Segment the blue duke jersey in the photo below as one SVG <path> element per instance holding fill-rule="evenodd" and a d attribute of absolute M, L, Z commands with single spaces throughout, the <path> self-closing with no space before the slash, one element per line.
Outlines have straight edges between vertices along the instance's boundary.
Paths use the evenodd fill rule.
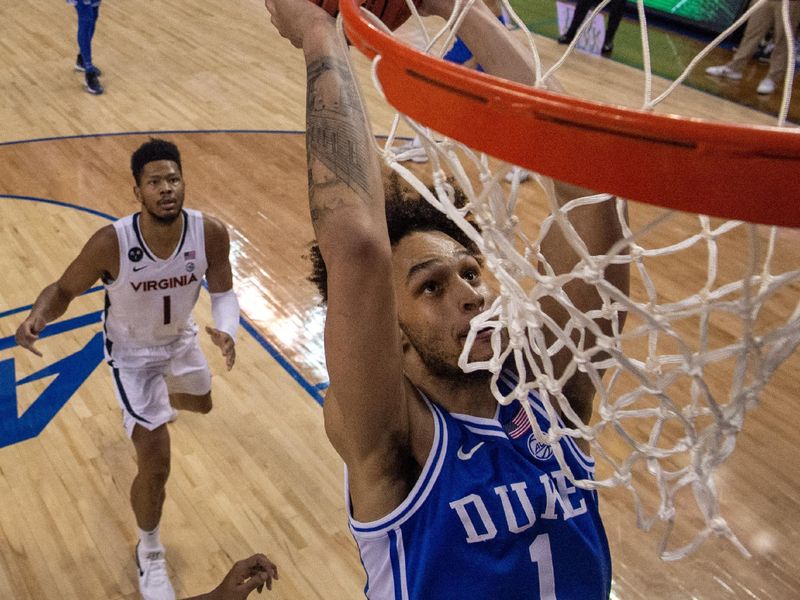
<path fill-rule="evenodd" d="M 198 329 L 190 316 L 199 295 L 200 287 L 208 266 L 206 256 L 202 212 L 183 209 L 183 233 L 172 255 L 161 260 L 148 248 L 141 233 L 138 213 L 123 218 L 113 223 L 119 243 L 120 263 L 118 278 L 106 284 L 106 304 L 104 314 L 104 324 L 106 359 L 111 360 L 122 351 L 166 346 L 186 335 L 194 335 Z"/>
<path fill-rule="evenodd" d="M 599 515 L 597 492 L 573 487 L 547 445 L 537 444 L 526 416 L 518 402 L 499 407 L 495 420 L 448 413 L 426 400 L 435 420 L 435 432 L 433 446 L 417 482 L 406 500 L 386 517 L 367 524 L 354 520 L 349 506 L 350 527 L 356 541 L 367 576 L 366 595 L 371 600 L 429 599 L 487 600 L 582 600 L 607 599 L 611 591 L 611 564 L 606 535 Z M 593 478 L 594 461 L 580 450 L 570 437 L 560 441 L 566 461 L 576 478 Z M 548 419 L 537 398 L 530 396 L 541 429 L 548 430 Z M 505 388 L 515 379 L 513 373 L 503 373 Z"/>

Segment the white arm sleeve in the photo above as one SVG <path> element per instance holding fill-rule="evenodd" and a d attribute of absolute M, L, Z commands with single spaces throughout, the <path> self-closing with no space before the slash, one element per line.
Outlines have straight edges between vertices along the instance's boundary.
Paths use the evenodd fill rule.
<path fill-rule="evenodd" d="M 236 295 L 232 289 L 225 292 L 219 293 L 211 293 L 212 313 L 215 328 L 230 335 L 235 342 L 239 323 L 239 304 Z"/>

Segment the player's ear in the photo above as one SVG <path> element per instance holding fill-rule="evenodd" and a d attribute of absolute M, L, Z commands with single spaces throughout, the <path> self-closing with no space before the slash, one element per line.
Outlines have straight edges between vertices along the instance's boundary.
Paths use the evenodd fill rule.
<path fill-rule="evenodd" d="M 134 197 L 136 198 L 137 202 L 141 203 L 142 201 L 140 189 L 138 185 L 139 184 L 135 184 L 132 189 L 133 189 Z"/>

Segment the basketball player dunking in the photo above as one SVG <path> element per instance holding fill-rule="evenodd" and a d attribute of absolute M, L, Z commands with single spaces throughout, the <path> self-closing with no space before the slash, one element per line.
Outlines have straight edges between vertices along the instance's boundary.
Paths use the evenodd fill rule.
<path fill-rule="evenodd" d="M 239 319 L 239 305 L 232 288 L 228 230 L 217 219 L 183 207 L 185 188 L 178 148 L 168 140 L 152 139 L 135 150 L 131 159 L 135 195 L 143 209 L 97 231 L 57 281 L 44 289 L 16 333 L 17 344 L 41 356 L 34 344 L 47 323 L 63 315 L 72 300 L 101 279 L 106 289 L 104 317 L 105 353 L 123 416 L 123 424 L 136 449 L 138 472 L 131 487 L 131 503 L 141 535 L 136 547 L 140 591 L 145 600 L 174 600 L 175 594 L 167 574 L 159 528 L 170 464 L 170 438 L 166 424 L 175 418 L 175 408 L 205 413 L 212 409 L 210 369 L 197 341 L 197 328 L 191 316 L 204 276 L 211 294 L 214 328 L 205 327 L 212 340 L 221 350 L 229 370 L 235 362 L 235 336 Z"/>
<path fill-rule="evenodd" d="M 491 293 L 482 277 L 483 260 L 473 242 L 420 196 L 404 192 L 396 180 L 385 190 L 367 119 L 333 17 L 306 0 L 265 0 L 273 25 L 304 54 L 307 68 L 307 136 L 310 214 L 319 246 L 311 252 L 315 265 L 313 277 L 327 303 L 325 346 L 330 385 L 324 404 L 325 432 L 345 463 L 349 520 L 367 576 L 366 595 L 370 600 L 483 599 L 607 600 L 611 590 L 611 563 L 596 492 L 573 487 L 546 444 L 537 444 L 519 401 L 500 408 L 490 391 L 488 371 L 465 374 L 457 365 L 473 318 L 491 305 Z M 464 17 L 459 33 L 487 72 L 529 84 L 534 71 L 524 50 L 486 6 L 477 0 Z M 606 253 L 622 233 L 612 201 L 570 210 L 570 221 L 593 255 Z M 541 248 L 556 273 L 567 272 L 580 260 L 556 228 L 551 228 Z M 591 417 L 594 387 L 579 371 L 562 385 L 573 409 L 585 423 Z M 558 444 L 576 478 L 592 477 L 594 466 L 586 445 L 564 437 Z M 588 312 L 601 303 L 594 285 L 572 284 L 563 291 L 582 312 Z M 472 347 L 471 361 L 483 361 L 492 358 L 491 331 L 482 331 Z M 449 18 L 455 0 L 422 0 L 420 12 Z M 626 289 L 627 268 L 613 266 L 605 274 L 618 288 Z M 558 379 L 573 355 L 560 352 L 551 359 Z M 586 193 L 556 182 L 560 202 Z M 541 428 L 550 427 L 539 400 L 529 396 Z M 547 316 L 564 328 L 569 317 L 551 305 Z M 503 386 L 514 385 L 515 371 L 509 367 L 503 375 Z"/>

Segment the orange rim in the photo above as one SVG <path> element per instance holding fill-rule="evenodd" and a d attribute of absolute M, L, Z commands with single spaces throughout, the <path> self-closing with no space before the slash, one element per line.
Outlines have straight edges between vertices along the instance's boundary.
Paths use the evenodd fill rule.
<path fill-rule="evenodd" d="M 361 13 L 357 0 L 339 0 L 349 41 L 368 57 L 381 56 L 376 72 L 387 101 L 402 113 L 451 138 L 500 159 L 564 181 L 670 209 L 759 223 L 800 228 L 800 130 L 718 123 L 597 103 L 515 83 L 457 65 L 418 51 L 377 29 Z"/>

